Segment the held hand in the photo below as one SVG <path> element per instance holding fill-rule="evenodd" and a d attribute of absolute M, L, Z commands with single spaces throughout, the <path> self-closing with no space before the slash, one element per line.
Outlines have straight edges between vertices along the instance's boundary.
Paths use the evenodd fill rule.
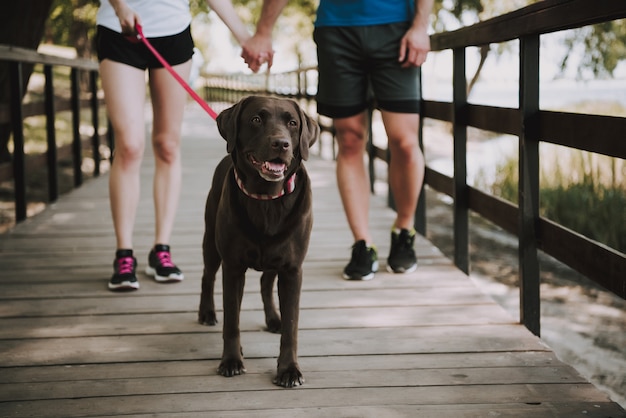
<path fill-rule="evenodd" d="M 272 65 L 274 52 L 272 48 L 271 38 L 269 39 L 256 34 L 246 41 L 242 46 L 242 52 L 241 56 L 252 71 L 256 73 L 264 63 L 268 63 L 268 70 Z"/>
<path fill-rule="evenodd" d="M 415 67 L 419 67 L 425 62 L 427 55 L 430 50 L 430 38 L 426 31 L 413 27 L 411 27 L 405 34 L 401 41 L 398 61 L 402 63 L 402 68 Z"/>

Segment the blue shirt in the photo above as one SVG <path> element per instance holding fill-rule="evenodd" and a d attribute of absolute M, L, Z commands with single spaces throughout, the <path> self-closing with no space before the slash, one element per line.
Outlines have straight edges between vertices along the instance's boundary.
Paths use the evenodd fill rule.
<path fill-rule="evenodd" d="M 321 0 L 317 10 L 317 14 L 315 26 L 361 26 L 376 25 L 411 21 L 414 16 L 415 0 Z"/>

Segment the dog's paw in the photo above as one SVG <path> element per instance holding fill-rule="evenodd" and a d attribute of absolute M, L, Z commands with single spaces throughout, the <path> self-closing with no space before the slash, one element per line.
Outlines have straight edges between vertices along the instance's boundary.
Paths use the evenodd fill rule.
<path fill-rule="evenodd" d="M 292 388 L 297 387 L 304 384 L 305 380 L 298 366 L 294 364 L 292 364 L 284 370 L 279 370 L 276 377 L 273 381 L 274 384 L 287 388 Z"/>
<path fill-rule="evenodd" d="M 225 377 L 231 377 L 243 374 L 246 372 L 242 359 L 226 359 L 222 360 L 218 368 L 217 373 Z"/>
<path fill-rule="evenodd" d="M 199 311 L 198 316 L 198 322 L 203 325 L 212 326 L 216 325 L 218 322 L 215 311 L 211 311 L 205 312 Z"/>
<path fill-rule="evenodd" d="M 268 331 L 272 333 L 281 333 L 281 321 L 280 317 L 276 316 L 277 317 L 266 318 L 266 322 L 267 330 Z"/>

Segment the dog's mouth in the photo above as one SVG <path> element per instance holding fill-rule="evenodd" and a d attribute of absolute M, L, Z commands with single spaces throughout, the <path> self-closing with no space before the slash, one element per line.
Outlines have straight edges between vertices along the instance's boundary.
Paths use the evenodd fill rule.
<path fill-rule="evenodd" d="M 271 160 L 262 162 L 257 160 L 252 154 L 248 154 L 248 158 L 251 163 L 256 169 L 261 177 L 266 180 L 274 182 L 281 181 L 284 177 L 287 170 L 287 165 L 282 159 L 278 158 Z"/>

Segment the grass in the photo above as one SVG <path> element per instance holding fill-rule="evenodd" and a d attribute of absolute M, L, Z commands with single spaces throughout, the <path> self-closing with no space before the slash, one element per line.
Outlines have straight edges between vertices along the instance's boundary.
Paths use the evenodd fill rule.
<path fill-rule="evenodd" d="M 564 147 L 547 143 L 540 143 L 540 215 L 621 252 L 626 254 L 626 164 L 625 160 Z M 509 157 L 496 168 L 495 178 L 488 184 L 484 176 L 477 179 L 477 186 L 497 196 L 518 204 L 518 156 Z M 561 110 L 580 113 L 608 114 L 618 116 L 626 116 L 626 108 L 615 102 L 582 102 Z"/>
<path fill-rule="evenodd" d="M 542 158 L 541 167 L 540 214 L 544 217 L 626 254 L 626 187 L 623 178 L 626 167 L 623 160 L 590 154 L 582 151 L 567 149 L 561 149 L 551 153 L 544 153 L 550 158 Z M 518 158 L 511 158 L 498 167 L 495 181 L 490 188 L 491 193 L 515 203 L 518 203 Z"/>

